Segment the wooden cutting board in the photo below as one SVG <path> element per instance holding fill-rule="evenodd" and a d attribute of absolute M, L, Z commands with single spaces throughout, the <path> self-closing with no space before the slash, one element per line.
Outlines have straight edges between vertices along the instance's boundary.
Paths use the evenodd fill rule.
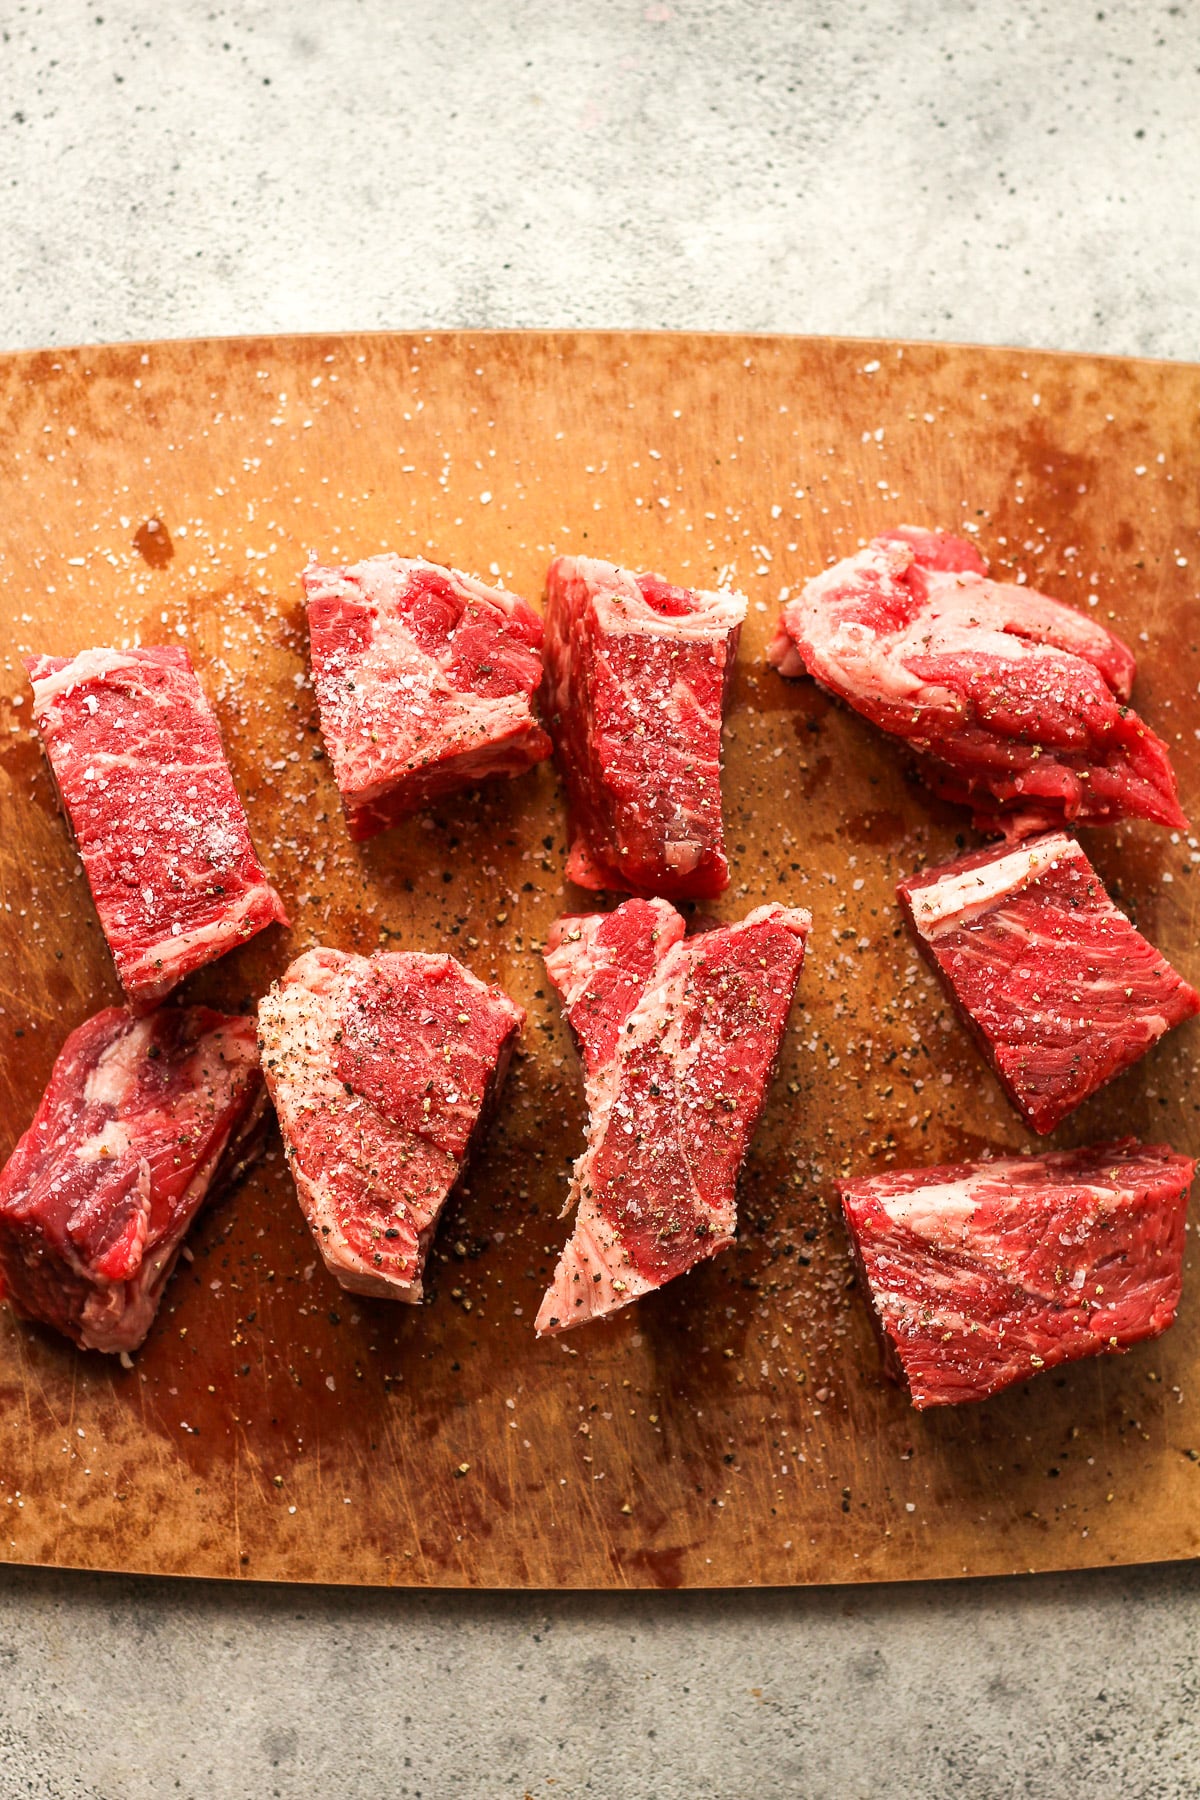
<path fill-rule="evenodd" d="M 260 851 L 294 918 L 192 980 L 188 997 L 242 1009 L 306 946 L 448 948 L 527 1007 L 530 1020 L 498 1122 L 439 1233 L 420 1310 L 342 1294 L 318 1260 L 277 1148 L 239 1191 L 200 1222 L 148 1343 L 129 1370 L 0 1313 L 0 1555 L 15 1562 L 279 1580 L 502 1587 L 739 1585 L 949 1576 L 1190 1557 L 1200 1548 L 1200 1271 L 1191 1252 L 1179 1324 L 1158 1344 L 1063 1370 L 985 1405 L 918 1415 L 884 1379 L 832 1197 L 835 1176 L 956 1158 L 1030 1141 L 915 956 L 892 897 L 896 878 L 973 840 L 960 813 L 912 785 L 894 746 L 803 682 L 784 682 L 762 662 L 782 593 L 886 524 L 919 521 L 973 532 L 997 569 L 1090 608 L 1139 651 L 1138 706 L 1173 747 L 1185 802 L 1200 820 L 1200 549 L 1195 474 L 1200 368 L 986 349 L 697 335 L 448 334 L 192 342 L 9 356 L 0 360 L 0 688 L 0 1155 L 27 1125 L 63 1037 L 119 991 L 38 747 L 18 652 L 137 641 L 185 643 L 215 705 Z M 356 558 L 386 547 L 497 576 L 536 603 L 552 552 L 588 551 L 701 585 L 730 578 L 751 596 L 727 737 L 726 806 L 735 882 L 716 910 L 729 919 L 770 898 L 811 906 L 815 930 L 781 1070 L 743 1180 L 739 1247 L 610 1322 L 538 1344 L 531 1320 L 568 1227 L 557 1217 L 584 1123 L 579 1072 L 536 953 L 554 917 L 588 902 L 563 883 L 564 813 L 550 767 L 467 796 L 357 849 L 349 842 L 316 731 L 298 576 L 307 553 Z M 1200 978 L 1192 844 L 1138 825 L 1086 839 L 1112 890 L 1193 982 Z M 1197 1020 L 1083 1108 L 1053 1142 L 1073 1144 L 1127 1131 L 1200 1153 Z"/>

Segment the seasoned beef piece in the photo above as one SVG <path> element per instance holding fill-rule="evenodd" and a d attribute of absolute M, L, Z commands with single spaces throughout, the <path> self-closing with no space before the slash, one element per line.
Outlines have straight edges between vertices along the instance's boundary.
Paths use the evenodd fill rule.
<path fill-rule="evenodd" d="M 774 904 L 757 908 L 742 921 L 684 937 L 684 921 L 666 901 L 634 899 L 611 914 L 564 918 L 552 929 L 544 960 L 562 1000 L 583 1061 L 589 1113 L 587 1146 L 576 1162 L 566 1210 L 577 1204 L 575 1227 L 535 1321 L 538 1333 L 558 1332 L 620 1308 L 727 1246 L 734 1239 L 736 1179 L 760 1114 L 801 968 L 811 915 Z"/>
<path fill-rule="evenodd" d="M 57 1328 L 83 1348 L 114 1352 L 136 1350 L 149 1330 L 189 1226 L 204 1203 L 239 1176 L 261 1150 L 266 1106 L 252 1018 L 195 1008 L 164 1007 L 140 1017 L 124 1007 L 103 1010 L 70 1033 L 58 1057 L 36 1116 L 0 1176 L 0 1287 L 20 1312 Z"/>
<path fill-rule="evenodd" d="M 402 952 L 361 956 L 318 947 L 297 959 L 259 1004 L 259 1035 L 265 1077 L 275 1104 L 299 1199 L 325 1262 L 344 1288 L 414 1302 L 422 1298 L 422 1269 L 438 1216 L 492 1110 L 525 1016 L 498 987 L 485 985 L 449 955 Z"/>
<path fill-rule="evenodd" d="M 1022 586 L 991 581 L 975 546 L 947 534 L 902 526 L 818 575 L 785 607 L 767 658 L 787 677 L 808 673 L 830 692 L 919 753 L 921 776 L 941 796 L 973 806 L 978 827 L 1017 837 L 1073 821 L 1097 824 L 1137 816 L 1180 830 L 1186 827 L 1166 746 L 1128 705 L 1136 665 L 1130 651 L 1114 635 L 1075 609 Z"/>
<path fill-rule="evenodd" d="M 184 648 L 156 647 L 123 651 L 96 648 L 68 658 L 39 655 L 25 658 L 33 686 L 35 719 L 123 988 L 132 1000 L 153 1002 L 183 978 L 274 922 L 288 923 L 282 903 L 267 879 L 250 839 L 248 824 L 221 745 L 217 724 Z"/>
<path fill-rule="evenodd" d="M 979 1400 L 1058 1363 L 1125 1348 L 1161 1333 L 1173 1322 L 1181 1290 L 1186 1204 L 1195 1164 L 1166 1147 L 1129 1140 L 1093 1148 L 897 1172 L 839 1183 L 838 1191 L 867 1294 L 874 1308 L 890 1370 L 904 1381 L 917 1408 Z"/>
<path fill-rule="evenodd" d="M 1163 1033 L 1200 1010 L 1200 998 L 1112 902 L 1079 844 L 1060 832 L 1008 846 L 991 847 L 900 882 L 897 893 L 922 946 L 1014 1104 L 1035 1131 L 1047 1134 L 1100 1086 L 1141 1057 Z"/>
<path fill-rule="evenodd" d="M 542 621 L 522 599 L 451 569 L 386 553 L 346 567 L 311 564 L 304 574 L 313 672 L 322 730 L 352 837 L 360 841 L 455 792 L 492 776 L 515 776 L 549 755 L 551 746 L 531 707 L 541 676 Z"/>
<path fill-rule="evenodd" d="M 716 896 L 729 884 L 721 808 L 720 763 L 722 719 L 747 600 L 731 592 L 698 592 L 588 558 L 558 557 L 548 574 L 546 630 L 547 710 L 571 810 L 572 842 L 567 868 L 569 878 L 582 887 L 678 899 Z"/>

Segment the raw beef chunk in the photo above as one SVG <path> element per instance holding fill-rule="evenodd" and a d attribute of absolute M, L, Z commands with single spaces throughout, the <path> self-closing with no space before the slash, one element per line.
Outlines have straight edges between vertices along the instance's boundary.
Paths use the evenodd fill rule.
<path fill-rule="evenodd" d="M 1161 1333 L 1173 1322 L 1181 1288 L 1186 1203 L 1195 1164 L 1167 1148 L 1127 1139 L 1115 1144 L 1030 1157 L 911 1170 L 843 1182 L 838 1191 L 866 1290 L 873 1304 L 890 1372 L 903 1379 L 917 1408 L 981 1400 L 1045 1367 L 1129 1346 Z"/>
<path fill-rule="evenodd" d="M 905 526 L 876 538 L 866 549 L 817 575 L 785 609 L 767 657 L 787 676 L 808 673 L 837 697 L 920 752 L 922 776 L 938 794 L 974 806 L 978 827 L 1017 836 L 1068 822 L 1101 823 L 1138 816 L 1178 829 L 1186 828 L 1166 747 L 1128 705 L 1135 669 L 1133 657 L 1120 640 L 1077 610 L 1022 586 L 993 582 L 973 545 L 945 534 Z"/>
<path fill-rule="evenodd" d="M 547 706 L 573 822 L 567 876 L 582 887 L 681 898 L 713 897 L 729 885 L 721 809 L 720 764 L 722 717 L 747 602 L 733 592 L 696 592 L 588 558 L 558 557 L 548 574 L 546 634 Z"/>
<path fill-rule="evenodd" d="M 545 961 L 581 1051 L 589 1111 L 588 1144 L 576 1163 L 566 1211 L 578 1203 L 575 1226 L 535 1322 L 539 1334 L 557 1332 L 616 1310 L 724 1248 L 734 1239 L 736 1179 L 762 1108 L 803 960 L 810 914 L 772 904 L 758 908 L 741 921 L 684 937 L 684 921 L 666 901 L 633 899 L 613 913 L 561 919 L 551 931 Z"/>
<path fill-rule="evenodd" d="M 525 1016 L 498 987 L 485 985 L 448 954 L 384 953 L 366 957 L 318 947 L 297 959 L 259 1004 L 259 1034 L 265 1077 L 275 1103 L 300 1203 L 328 1267 L 344 1288 L 414 1302 L 422 1299 L 422 1269 L 439 1213 L 489 1116 Z"/>
<path fill-rule="evenodd" d="M 286 914 L 254 851 L 245 814 L 222 749 L 218 728 L 184 648 L 156 647 L 123 651 L 94 648 L 70 659 L 38 655 L 25 658 L 34 690 L 35 718 L 122 985 L 131 999 L 153 1002 L 186 976 L 274 922 L 287 924 Z"/>
<path fill-rule="evenodd" d="M 187 1230 L 203 1204 L 239 1176 L 260 1151 L 267 1113 L 252 1018 L 195 1008 L 165 1007 L 140 1017 L 124 1007 L 104 1010 L 73 1031 L 61 1050 L 36 1116 L 0 1176 L 0 1287 L 19 1312 L 53 1326 L 84 1348 L 113 1352 L 136 1350 L 151 1326 Z"/>
<path fill-rule="evenodd" d="M 551 745 L 530 705 L 541 678 L 542 622 L 522 599 L 453 570 L 388 554 L 347 566 L 310 566 L 305 573 L 312 665 L 323 734 L 353 839 L 363 840 L 454 792 L 493 776 L 515 776 L 549 755 Z"/>
<path fill-rule="evenodd" d="M 1113 904 L 1079 844 L 1062 833 L 1051 833 L 1012 847 L 992 847 L 900 882 L 897 892 L 921 944 L 1013 1102 L 1034 1130 L 1045 1134 L 1105 1082 L 1137 1060 L 1167 1030 L 1200 1010 L 1200 998 Z"/>

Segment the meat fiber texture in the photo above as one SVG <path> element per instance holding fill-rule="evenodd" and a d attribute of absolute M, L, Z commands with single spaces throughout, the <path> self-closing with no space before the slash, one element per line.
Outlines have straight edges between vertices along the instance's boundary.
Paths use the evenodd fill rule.
<path fill-rule="evenodd" d="M 1128 705 L 1135 671 L 1134 657 L 1119 639 L 1082 613 L 1027 587 L 988 580 L 985 562 L 973 545 L 948 534 L 901 526 L 816 577 L 785 607 L 767 658 L 786 676 L 809 674 L 830 692 L 920 753 L 922 778 L 941 796 L 973 806 L 978 828 L 1017 837 L 1073 821 L 1098 824 L 1135 816 L 1185 830 L 1167 747 Z"/>
<path fill-rule="evenodd" d="M 322 730 L 352 838 L 361 841 L 452 793 L 492 777 L 515 776 L 549 755 L 552 747 L 531 706 L 542 677 L 540 618 L 522 599 L 463 574 L 425 561 L 386 554 L 348 566 L 310 565 L 304 574 L 313 671 Z"/>
<path fill-rule="evenodd" d="M 54 1327 L 84 1348 L 110 1352 L 134 1351 L 149 1331 L 185 1236 L 199 1209 L 245 1171 L 261 1149 L 267 1112 L 252 1018 L 204 1009 L 167 1007 L 140 1016 L 126 1007 L 103 1010 L 72 1032 L 59 1054 L 36 1116 L 0 1176 L 0 1288 L 19 1312 Z"/>
<path fill-rule="evenodd" d="M 1113 1144 L 1027 1157 L 910 1170 L 842 1182 L 838 1190 L 857 1261 L 883 1337 L 889 1370 L 903 1379 L 917 1408 L 980 1400 L 1057 1364 L 1132 1346 L 1165 1331 L 1174 1320 L 1181 1289 L 1186 1204 L 1195 1164 L 1162 1145 L 1143 1145 L 1131 1138 Z"/>
<path fill-rule="evenodd" d="M 577 1206 L 574 1229 L 536 1319 L 538 1334 L 556 1333 L 621 1308 L 721 1250 L 734 1240 L 736 1179 L 761 1112 L 804 956 L 810 913 L 773 904 L 754 909 L 743 921 L 684 937 L 684 921 L 667 901 L 633 899 L 610 914 L 560 919 L 551 931 L 545 956 L 547 971 L 561 997 L 583 1061 L 589 1117 L 586 1149 L 577 1160 L 565 1211 Z"/>
<path fill-rule="evenodd" d="M 713 897 L 728 885 L 720 788 L 722 720 L 747 601 L 731 591 L 697 592 L 588 558 L 558 557 L 548 571 L 546 625 L 547 710 L 571 811 L 572 842 L 566 872 L 581 887 L 677 899 Z"/>
<path fill-rule="evenodd" d="M 265 1077 L 275 1104 L 299 1200 L 327 1266 L 343 1288 L 415 1303 L 421 1300 L 425 1257 L 439 1214 L 494 1106 L 525 1014 L 497 987 L 484 984 L 449 955 L 403 952 L 362 956 L 319 947 L 298 958 L 259 1004 L 259 1037 Z"/>
<path fill-rule="evenodd" d="M 902 881 L 896 890 L 921 945 L 1016 1108 L 1034 1130 L 1045 1135 L 1107 1081 L 1141 1057 L 1167 1031 L 1200 1010 L 1200 997 L 1112 902 L 1079 844 L 1063 833 L 1049 833 L 1014 846 L 991 847 Z"/>
<path fill-rule="evenodd" d="M 232 779 L 214 717 L 183 647 L 155 647 L 130 650 L 92 649 L 70 658 L 35 655 L 24 658 L 33 686 L 35 719 L 122 986 L 133 1001 L 154 1002 L 186 976 L 275 922 L 289 923 L 281 899 L 269 883 L 252 844 L 246 816 Z"/>

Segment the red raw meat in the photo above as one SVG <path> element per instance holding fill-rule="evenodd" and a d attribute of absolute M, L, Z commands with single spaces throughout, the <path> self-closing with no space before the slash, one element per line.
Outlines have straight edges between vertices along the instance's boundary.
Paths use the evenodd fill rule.
<path fill-rule="evenodd" d="M 1046 1134 L 1103 1084 L 1141 1057 L 1162 1034 L 1200 1010 L 1200 997 L 1114 905 L 1078 843 L 1061 833 L 1051 833 L 1019 844 L 988 848 L 902 881 L 896 891 L 922 946 L 1016 1107 L 1035 1131 Z"/>
<path fill-rule="evenodd" d="M 980 1400 L 1055 1364 L 1130 1347 L 1167 1329 L 1173 1321 L 1181 1290 L 1187 1197 L 1195 1164 L 1166 1147 L 1129 1140 L 1080 1150 L 897 1172 L 839 1183 L 838 1190 L 861 1274 L 883 1338 L 889 1372 L 903 1379 L 917 1408 Z"/>
<path fill-rule="evenodd" d="M 541 676 L 542 621 L 522 599 L 461 573 L 420 560 L 385 553 L 350 566 L 310 566 L 304 574 L 313 672 L 323 733 L 352 837 L 361 841 L 457 791 L 491 777 L 517 775 L 549 755 L 552 748 L 531 707 Z"/>
<path fill-rule="evenodd" d="M 546 625 L 547 710 L 571 809 L 572 841 L 566 874 L 586 890 L 611 890 L 678 899 L 712 897 L 729 885 L 721 809 L 720 762 L 722 719 L 747 602 L 730 591 L 696 592 L 588 558 L 558 557 L 548 571 Z"/>
<path fill-rule="evenodd" d="M 550 932 L 545 961 L 581 1051 L 589 1110 L 588 1145 L 577 1160 L 565 1211 L 578 1204 L 574 1229 L 536 1319 L 538 1334 L 557 1332 L 612 1312 L 720 1251 L 734 1240 L 736 1179 L 760 1114 L 801 968 L 811 914 L 773 904 L 758 908 L 737 924 L 718 926 L 685 939 L 683 918 L 665 901 L 633 899 L 612 913 L 561 919 Z"/>
<path fill-rule="evenodd" d="M 71 1033 L 59 1054 L 35 1118 L 0 1175 L 0 1287 L 19 1312 L 53 1326 L 84 1348 L 113 1352 L 135 1350 L 149 1331 L 186 1233 L 203 1204 L 237 1179 L 261 1151 L 267 1115 L 252 1018 L 195 1008 L 167 1007 L 139 1016 L 127 1008 L 104 1009 Z"/>
<path fill-rule="evenodd" d="M 288 924 L 287 916 L 255 853 L 245 814 L 222 749 L 218 727 L 184 648 L 154 647 L 134 650 L 92 649 L 69 658 L 34 655 L 24 659 L 32 681 L 36 723 L 122 985 L 132 1000 L 155 1001 L 187 975 L 275 922 Z"/>
<path fill-rule="evenodd" d="M 973 806 L 978 828 L 1018 836 L 1068 822 L 1103 823 L 1134 816 L 1185 830 L 1167 748 L 1128 705 L 1135 669 L 1133 656 L 1119 639 L 1079 611 L 1022 586 L 991 581 L 975 546 L 946 534 L 902 526 L 818 575 L 785 607 L 767 658 L 787 677 L 808 673 L 834 695 L 921 753 L 921 775 L 936 793 Z"/>
<path fill-rule="evenodd" d="M 265 1075 L 278 1115 L 300 1203 L 328 1267 L 344 1288 L 414 1302 L 421 1300 L 424 1260 L 439 1214 L 494 1106 L 525 1014 L 498 987 L 485 985 L 449 955 L 403 952 L 361 956 L 318 947 L 297 959 L 259 1004 L 259 1038 Z"/>

